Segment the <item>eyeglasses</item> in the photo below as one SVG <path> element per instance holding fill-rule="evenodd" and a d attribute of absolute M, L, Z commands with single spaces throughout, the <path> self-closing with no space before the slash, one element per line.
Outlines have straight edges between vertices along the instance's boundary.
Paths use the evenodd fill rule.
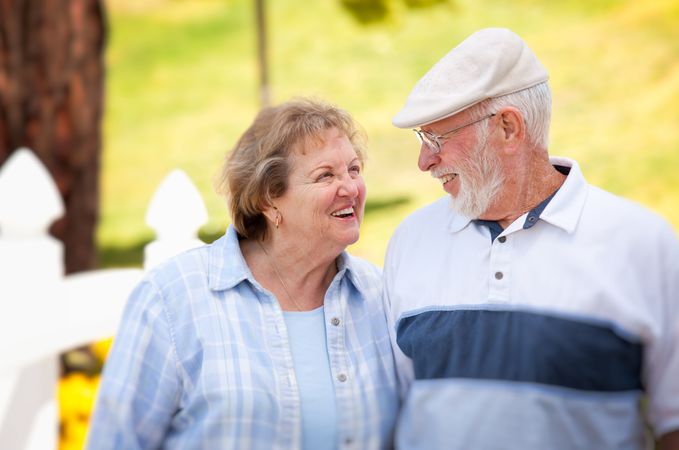
<path fill-rule="evenodd" d="M 438 154 L 441 150 L 442 140 L 451 134 L 462 129 L 487 119 L 496 115 L 494 112 L 490 114 L 466 124 L 457 127 L 439 135 L 426 131 L 415 129 L 413 129 L 420 143 L 421 144 L 425 144 L 430 151 L 434 154 Z"/>

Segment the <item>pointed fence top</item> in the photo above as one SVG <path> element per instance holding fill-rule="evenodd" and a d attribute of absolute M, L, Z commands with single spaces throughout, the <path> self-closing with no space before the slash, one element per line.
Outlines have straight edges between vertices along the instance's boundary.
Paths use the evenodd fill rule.
<path fill-rule="evenodd" d="M 208 217 L 206 208 L 199 192 L 187 175 L 183 171 L 176 169 L 169 173 L 161 183 L 154 194 L 146 215 L 146 222 L 156 233 L 158 240 L 170 239 L 174 240 L 191 238 L 195 237 L 200 226 L 207 222 Z"/>
<path fill-rule="evenodd" d="M 12 154 L 0 169 L 0 233 L 3 238 L 12 237 L 23 237 L 44 235 L 53 221 L 61 217 L 64 213 L 64 205 L 58 190 L 50 174 L 33 152 L 26 148 L 20 148 Z"/>

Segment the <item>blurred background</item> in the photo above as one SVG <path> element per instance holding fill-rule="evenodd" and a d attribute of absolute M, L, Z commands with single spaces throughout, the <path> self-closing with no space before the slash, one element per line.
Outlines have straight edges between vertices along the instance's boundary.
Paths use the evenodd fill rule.
<path fill-rule="evenodd" d="M 550 153 L 576 158 L 590 182 L 649 206 L 679 227 L 679 5 L 676 0 L 645 2 L 613 0 L 520 0 L 510 3 L 493 0 L 325 0 L 309 2 L 282 0 L 265 4 L 270 95 L 273 104 L 297 95 L 316 95 L 349 110 L 364 127 L 369 137 L 369 159 L 365 174 L 369 199 L 361 240 L 351 250 L 380 266 L 391 231 L 407 213 L 443 194 L 437 182 L 416 168 L 418 145 L 412 133 L 392 127 L 389 120 L 400 108 L 414 83 L 441 57 L 471 32 L 486 26 L 508 26 L 524 38 L 549 70 L 554 100 Z M 171 168 L 185 169 L 204 195 L 210 218 L 201 235 L 210 241 L 222 233 L 229 221 L 223 201 L 213 193 L 212 181 L 225 155 L 252 120 L 260 105 L 254 2 L 243 0 L 216 1 L 162 0 L 149 1 L 111 0 L 107 2 L 110 37 L 106 52 L 107 70 L 101 186 L 101 215 L 96 237 L 102 266 L 139 263 L 141 246 L 153 236 L 144 223 L 144 213 L 155 188 Z"/>
<path fill-rule="evenodd" d="M 549 71 L 554 105 L 549 153 L 577 159 L 589 182 L 636 201 L 661 214 L 679 228 L 679 0 L 636 1 L 632 0 L 516 0 L 510 3 L 496 0 L 283 0 L 268 2 L 253 0 L 111 0 L 94 3 L 102 28 L 83 41 L 103 57 L 101 67 L 89 73 L 104 83 L 90 96 L 85 88 L 75 100 L 92 113 L 91 126 L 98 127 L 89 151 L 96 156 L 84 173 L 94 174 L 84 189 L 96 198 L 86 204 L 71 193 L 71 212 L 89 210 L 93 251 L 70 265 L 69 272 L 98 267 L 141 266 L 143 246 L 154 238 L 143 219 L 155 189 L 171 169 L 182 168 L 199 188 L 210 218 L 199 234 L 208 243 L 221 235 L 230 221 L 223 201 L 213 192 L 212 183 L 224 157 L 261 107 L 262 63 L 265 59 L 269 101 L 275 104 L 299 95 L 321 97 L 350 111 L 369 135 L 369 152 L 365 176 L 369 191 L 361 239 L 349 250 L 381 266 L 388 239 L 396 226 L 408 213 L 444 194 L 436 181 L 416 168 L 418 144 L 411 132 L 394 128 L 390 122 L 416 81 L 451 48 L 478 28 L 499 26 L 511 28 L 525 39 Z M 100 369 L 110 342 L 102 342 L 67 356 L 61 390 L 62 428 L 67 429 L 71 420 L 79 427 L 62 439 L 62 448 L 80 448 Z M 5 100 L 15 92 L 0 72 L 0 92 Z M 7 132 L 12 113 L 0 119 L 0 137 Z M 50 169 L 50 149 L 37 151 Z M 70 189 L 67 176 L 58 183 L 62 194 Z M 0 17 L 10 28 L 5 1 Z M 67 146 L 57 151 L 64 160 L 71 156 Z M 57 225 L 53 231 L 58 237 L 66 232 Z M 12 42 L 5 33 L 4 49 Z M 257 18 L 258 3 L 264 15 Z M 5 50 L 3 61 L 12 60 Z"/>

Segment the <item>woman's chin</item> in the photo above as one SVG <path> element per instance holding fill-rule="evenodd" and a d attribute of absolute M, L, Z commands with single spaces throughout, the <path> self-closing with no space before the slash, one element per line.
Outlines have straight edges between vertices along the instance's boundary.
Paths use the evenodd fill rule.
<path fill-rule="evenodd" d="M 361 234 L 357 231 L 355 235 L 352 238 L 350 245 L 354 244 L 359 241 L 360 235 Z"/>
<path fill-rule="evenodd" d="M 342 236 L 338 236 L 336 240 L 341 248 L 340 252 L 344 250 L 349 246 L 355 243 L 359 240 L 360 235 L 357 229 L 355 232 L 347 233 L 343 234 Z"/>
<path fill-rule="evenodd" d="M 357 242 L 358 242 L 360 236 L 357 232 L 355 236 L 348 242 L 347 246 L 355 244 Z"/>

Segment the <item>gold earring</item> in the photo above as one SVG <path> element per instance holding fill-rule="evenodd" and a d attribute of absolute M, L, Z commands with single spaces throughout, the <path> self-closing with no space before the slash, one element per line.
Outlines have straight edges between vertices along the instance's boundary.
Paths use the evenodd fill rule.
<path fill-rule="evenodd" d="M 275 206 L 273 207 L 276 211 L 275 224 L 275 228 L 278 230 L 281 219 L 281 215 L 278 209 Z"/>

